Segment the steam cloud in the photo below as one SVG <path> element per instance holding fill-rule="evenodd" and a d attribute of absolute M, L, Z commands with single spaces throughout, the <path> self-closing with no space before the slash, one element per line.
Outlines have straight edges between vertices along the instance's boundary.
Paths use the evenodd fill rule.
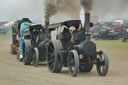
<path fill-rule="evenodd" d="M 72 17 L 74 18 L 75 17 L 79 17 L 80 9 L 80 3 L 83 6 L 86 13 L 88 12 L 92 12 L 91 13 L 92 16 L 96 16 L 100 17 L 98 18 L 104 20 L 106 19 L 119 18 L 126 18 L 126 17 L 128 18 L 127 14 L 128 15 L 127 9 L 128 11 L 128 0 L 45 0 L 46 3 L 44 4 L 46 5 L 45 8 L 45 17 L 49 18 L 54 15 L 58 13 L 59 12 L 60 14 L 64 14 L 64 13 L 68 14 Z M 53 9 L 49 9 L 50 7 L 51 4 L 51 8 Z M 50 5 L 48 5 L 49 3 Z"/>
<path fill-rule="evenodd" d="M 93 0 L 81 0 L 81 5 L 83 6 L 86 13 L 89 13 L 92 9 L 93 4 Z"/>
<path fill-rule="evenodd" d="M 57 0 L 52 0 L 54 1 L 48 0 L 46 0 L 45 5 L 46 3 L 45 12 L 45 19 L 49 19 L 51 16 L 55 15 L 58 11 L 58 9 Z"/>
<path fill-rule="evenodd" d="M 49 19 L 50 18 L 56 14 L 60 12 L 60 13 L 64 13 L 70 15 L 72 17 L 79 17 L 79 12 L 80 8 L 79 4 L 79 0 L 45 0 L 45 19 Z"/>

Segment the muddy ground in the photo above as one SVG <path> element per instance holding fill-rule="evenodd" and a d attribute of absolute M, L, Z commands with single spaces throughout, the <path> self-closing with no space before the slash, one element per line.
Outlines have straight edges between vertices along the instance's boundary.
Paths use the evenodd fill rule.
<path fill-rule="evenodd" d="M 91 73 L 79 73 L 77 77 L 74 78 L 72 77 L 68 74 L 68 70 L 67 68 L 63 68 L 62 73 L 57 73 L 59 74 L 54 73 L 50 73 L 47 68 L 46 63 L 42 63 L 39 67 L 36 68 L 32 66 L 24 66 L 22 62 L 17 61 L 16 56 L 10 54 L 10 48 L 9 48 L 11 41 L 11 36 L 7 35 L 9 36 L 6 36 L 0 37 L 0 85 L 128 85 L 128 50 L 125 49 L 107 48 L 106 47 L 110 45 L 109 44 L 105 44 L 106 46 L 105 49 L 103 44 L 102 46 L 101 43 L 102 41 L 97 42 L 98 48 L 99 49 L 103 49 L 108 53 L 110 62 L 110 67 L 108 75 L 105 77 L 101 77 L 97 75 L 96 68 L 94 67 Z M 115 44 L 114 42 L 113 44 Z M 6 38 L 8 39 L 5 39 Z M 128 43 L 127 44 L 128 46 Z"/>

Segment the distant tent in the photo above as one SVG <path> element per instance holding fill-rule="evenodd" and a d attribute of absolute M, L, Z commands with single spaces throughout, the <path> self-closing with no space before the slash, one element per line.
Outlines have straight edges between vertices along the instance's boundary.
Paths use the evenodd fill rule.
<path fill-rule="evenodd" d="M 3 25 L 5 27 L 3 28 L 9 29 L 12 25 L 14 22 L 12 21 L 9 22 Z"/>
<path fill-rule="evenodd" d="M 5 24 L 9 22 L 0 22 L 0 26 L 1 26 Z"/>

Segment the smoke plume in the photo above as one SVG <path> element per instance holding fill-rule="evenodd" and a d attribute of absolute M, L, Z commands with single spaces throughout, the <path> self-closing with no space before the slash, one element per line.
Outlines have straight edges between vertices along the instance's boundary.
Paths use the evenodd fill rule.
<path fill-rule="evenodd" d="M 93 0 L 81 0 L 81 5 L 83 6 L 86 13 L 89 13 L 92 9 L 93 4 Z"/>
<path fill-rule="evenodd" d="M 55 14 L 60 13 L 67 14 L 71 16 L 72 17 L 79 17 L 79 12 L 80 8 L 79 4 L 79 0 L 45 0 L 45 19 L 48 19 L 55 15 Z"/>
<path fill-rule="evenodd" d="M 51 16 L 55 15 L 58 11 L 57 1 L 56 0 L 50 1 L 52 0 L 46 0 L 45 5 L 46 3 L 45 12 L 45 19 L 49 19 Z"/>

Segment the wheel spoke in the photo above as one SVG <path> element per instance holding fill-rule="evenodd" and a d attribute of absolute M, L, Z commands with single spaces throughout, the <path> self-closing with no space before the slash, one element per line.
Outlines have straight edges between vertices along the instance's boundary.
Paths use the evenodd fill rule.
<path fill-rule="evenodd" d="M 99 65 L 99 72 L 102 74 L 105 70 L 105 66 L 102 64 L 103 65 Z"/>
<path fill-rule="evenodd" d="M 49 45 L 49 50 L 50 48 L 52 52 L 54 49 L 50 46 Z"/>
<path fill-rule="evenodd" d="M 53 62 L 54 60 L 54 58 L 51 58 L 48 62 L 49 64 Z"/>
<path fill-rule="evenodd" d="M 52 56 L 55 55 L 55 51 L 53 51 Z"/>
<path fill-rule="evenodd" d="M 105 65 L 105 61 L 103 61 L 102 64 Z"/>
<path fill-rule="evenodd" d="M 72 65 L 73 64 L 75 63 L 75 59 L 73 58 L 71 61 Z"/>
<path fill-rule="evenodd" d="M 103 65 L 102 67 L 103 73 L 105 71 L 105 67 Z"/>
<path fill-rule="evenodd" d="M 52 54 L 48 52 L 48 55 L 50 55 Z"/>
<path fill-rule="evenodd" d="M 54 61 L 50 66 L 50 69 L 52 69 L 54 65 Z"/>

